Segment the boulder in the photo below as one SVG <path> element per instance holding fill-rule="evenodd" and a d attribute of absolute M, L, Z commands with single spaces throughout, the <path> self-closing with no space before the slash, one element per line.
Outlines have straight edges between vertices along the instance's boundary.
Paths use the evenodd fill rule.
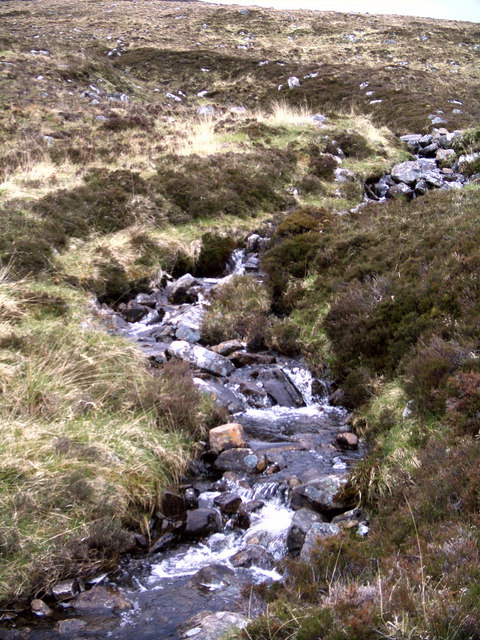
<path fill-rule="evenodd" d="M 199 369 L 218 376 L 227 376 L 235 370 L 234 365 L 227 359 L 222 356 L 202 347 L 198 345 L 193 345 L 185 341 L 178 340 L 171 343 L 168 350 L 168 354 L 172 357 L 188 362 Z"/>
<path fill-rule="evenodd" d="M 168 294 L 168 300 L 173 304 L 191 303 L 196 301 L 196 296 L 190 294 L 189 290 L 199 283 L 192 275 L 187 273 L 172 284 Z"/>
<path fill-rule="evenodd" d="M 195 616 L 182 625 L 183 634 L 181 636 L 181 640 L 219 640 L 232 628 L 242 629 L 247 626 L 248 620 L 245 616 L 237 612 L 222 611 L 215 613 L 205 611 Z"/>
<path fill-rule="evenodd" d="M 180 340 L 184 340 L 190 343 L 194 343 L 199 341 L 201 336 L 201 329 L 206 312 L 205 306 L 194 306 L 183 313 L 174 320 L 172 324 L 176 325 L 175 333 L 175 337 Z"/>
<path fill-rule="evenodd" d="M 221 516 L 217 509 L 209 508 L 200 508 L 193 510 L 187 511 L 187 519 L 184 533 L 186 537 L 193 538 L 200 538 L 210 534 L 220 532 L 223 526 Z"/>
<path fill-rule="evenodd" d="M 232 515 L 238 512 L 242 502 L 242 499 L 237 494 L 230 492 L 225 492 L 214 498 L 213 502 L 222 512 L 228 515 Z"/>
<path fill-rule="evenodd" d="M 265 365 L 274 364 L 276 360 L 275 356 L 270 355 L 266 354 L 254 353 L 243 351 L 238 351 L 232 353 L 229 358 L 235 366 L 240 367 L 254 365 Z"/>
<path fill-rule="evenodd" d="M 194 378 L 193 380 L 195 385 L 197 385 L 201 392 L 209 395 L 209 397 L 215 401 L 218 406 L 225 408 L 231 414 L 242 412 L 244 408 L 242 403 L 230 389 L 219 383 L 209 380 L 204 380 L 200 378 Z"/>
<path fill-rule="evenodd" d="M 291 504 L 292 508 L 297 510 L 303 507 L 310 507 L 323 514 L 327 515 L 335 515 L 346 508 L 345 503 L 336 499 L 336 495 L 339 491 L 347 482 L 347 475 L 328 475 L 318 479 L 294 488 L 291 494 Z"/>
<path fill-rule="evenodd" d="M 392 178 L 398 183 L 403 183 L 409 186 L 413 186 L 420 177 L 422 170 L 418 161 L 405 161 L 394 166 L 391 172 Z"/>
<path fill-rule="evenodd" d="M 231 564 L 235 567 L 242 567 L 247 568 L 253 566 L 269 570 L 273 568 L 274 564 L 272 556 L 268 553 L 264 547 L 252 544 L 247 546 L 246 548 L 240 551 L 230 558 Z"/>
<path fill-rule="evenodd" d="M 337 525 L 330 523 L 314 523 L 306 534 L 304 543 L 300 553 L 300 558 L 303 560 L 308 561 L 313 551 L 320 541 L 330 537 L 338 535 L 340 533 L 340 529 Z"/>
<path fill-rule="evenodd" d="M 413 196 L 413 190 L 409 186 L 404 183 L 399 183 L 389 188 L 387 193 L 387 197 L 393 199 L 400 197 L 405 197 L 409 199 Z"/>
<path fill-rule="evenodd" d="M 323 522 L 327 521 L 321 514 L 306 508 L 301 508 L 300 510 L 296 511 L 292 519 L 291 525 L 288 531 L 287 538 L 287 547 L 290 553 L 297 555 L 299 554 L 305 541 L 306 534 L 314 523 Z"/>
<path fill-rule="evenodd" d="M 237 423 L 229 423 L 211 429 L 209 433 L 209 440 L 210 448 L 219 453 L 226 450 L 236 448 L 245 448 L 245 436 L 243 426 Z"/>
<path fill-rule="evenodd" d="M 453 149 L 445 148 L 439 148 L 436 153 L 436 160 L 440 165 L 445 166 L 451 166 L 456 158 L 456 154 Z"/>
<path fill-rule="evenodd" d="M 129 303 L 129 305 L 121 312 L 123 317 L 127 322 L 134 323 L 139 321 L 145 317 L 149 311 L 149 307 L 145 306 L 135 303 Z"/>
<path fill-rule="evenodd" d="M 432 142 L 432 143 L 425 147 L 420 149 L 419 151 L 419 155 L 426 158 L 434 158 L 438 149 L 439 149 L 439 144 L 436 142 Z"/>
<path fill-rule="evenodd" d="M 217 345 L 210 347 L 210 350 L 223 356 L 227 356 L 236 351 L 243 350 L 246 345 L 239 340 L 230 340 L 221 343 Z"/>
<path fill-rule="evenodd" d="M 161 510 L 164 516 L 168 518 L 173 518 L 182 517 L 185 513 L 186 510 L 184 498 L 178 494 L 174 492 L 168 490 L 164 492 L 162 500 Z"/>
<path fill-rule="evenodd" d="M 301 407 L 305 404 L 302 396 L 298 390 L 283 371 L 281 368 L 264 371 L 260 374 L 259 379 L 262 383 L 265 390 L 274 401 L 281 406 L 290 407 Z"/>
<path fill-rule="evenodd" d="M 235 573 L 232 569 L 220 564 L 212 564 L 201 569 L 188 581 L 188 586 L 203 589 L 201 590 L 211 591 L 226 587 L 235 583 L 236 579 Z"/>
<path fill-rule="evenodd" d="M 80 590 L 77 580 L 73 579 L 72 580 L 68 580 L 55 584 L 52 588 L 52 592 L 57 601 L 61 601 L 66 600 L 72 598 L 78 594 Z"/>
<path fill-rule="evenodd" d="M 78 595 L 72 603 L 72 607 L 78 611 L 105 613 L 110 613 L 114 611 L 123 611 L 132 608 L 132 603 L 120 593 L 113 589 L 99 585 Z"/>
<path fill-rule="evenodd" d="M 261 454 L 257 455 L 251 449 L 245 448 L 237 448 L 223 451 L 214 462 L 213 466 L 216 470 L 224 472 L 231 471 L 249 473 L 255 473 L 262 472 L 266 467 L 266 460 L 265 456 Z"/>
<path fill-rule="evenodd" d="M 31 601 L 30 606 L 32 613 L 40 617 L 48 617 L 53 614 L 53 610 L 41 599 L 36 598 Z"/>
<path fill-rule="evenodd" d="M 358 437 L 354 434 L 350 432 L 341 432 L 337 434 L 336 441 L 339 446 L 343 448 L 350 449 L 354 450 L 358 448 Z"/>
<path fill-rule="evenodd" d="M 172 533 L 168 533 L 163 535 L 157 540 L 154 543 L 149 549 L 149 553 L 157 553 L 163 551 L 171 546 L 171 545 L 178 540 L 177 536 Z"/>

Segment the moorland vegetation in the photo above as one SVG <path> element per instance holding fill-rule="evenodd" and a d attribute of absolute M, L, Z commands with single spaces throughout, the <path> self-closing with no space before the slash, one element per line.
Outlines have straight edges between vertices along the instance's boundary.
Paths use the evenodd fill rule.
<path fill-rule="evenodd" d="M 409 18 L 228 8 L 191 3 L 68 0 L 8 1 L 0 5 L 0 423 L 0 600 L 5 605 L 43 591 L 59 579 L 113 565 L 132 544 L 133 531 L 147 531 L 149 516 L 195 452 L 195 440 L 225 417 L 193 386 L 188 368 L 175 362 L 153 370 L 131 343 L 113 334 L 95 317 L 96 301 L 115 305 L 158 281 L 163 272 L 217 274 L 229 252 L 254 231 L 273 237 L 263 260 L 268 294 L 248 278 L 235 278 L 213 301 L 202 331 L 207 342 L 222 341 L 227 322 L 243 340 L 287 353 L 302 353 L 317 373 L 328 373 L 342 389 L 357 434 L 369 443 L 370 454 L 355 468 L 346 491 L 371 511 L 371 533 L 363 540 L 352 531 L 326 542 L 308 565 L 289 559 L 287 581 L 267 593 L 268 611 L 237 636 L 245 639 L 436 638 L 452 639 L 480 638 L 479 477 L 480 380 L 479 345 L 480 188 L 475 180 L 461 190 L 436 190 L 409 203 L 401 199 L 355 208 L 363 201 L 364 181 L 376 179 L 410 156 L 398 135 L 428 132 L 439 114 L 448 130 L 463 130 L 454 147 L 457 155 L 480 151 L 480 30 L 477 25 Z M 340 147 L 352 179 L 337 182 L 330 154 Z M 289 90 L 287 80 L 294 75 L 301 83 Z M 480 170 L 473 162 L 467 171 L 474 176 Z"/>

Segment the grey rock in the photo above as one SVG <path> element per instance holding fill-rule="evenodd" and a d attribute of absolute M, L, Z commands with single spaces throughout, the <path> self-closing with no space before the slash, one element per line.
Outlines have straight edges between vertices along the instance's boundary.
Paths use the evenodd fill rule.
<path fill-rule="evenodd" d="M 295 76 L 293 76 L 288 78 L 287 82 L 289 89 L 292 89 L 300 86 L 300 80 Z"/>
<path fill-rule="evenodd" d="M 73 608 L 78 611 L 105 613 L 111 614 L 112 611 L 121 611 L 131 609 L 133 605 L 125 596 L 113 589 L 99 585 L 78 595 L 72 603 Z"/>
<path fill-rule="evenodd" d="M 210 347 L 210 350 L 223 356 L 227 356 L 234 352 L 241 350 L 245 348 L 245 344 L 239 340 L 230 340 L 221 343 L 217 345 Z"/>
<path fill-rule="evenodd" d="M 186 537 L 193 538 L 200 538 L 210 534 L 220 532 L 223 528 L 221 516 L 217 509 L 209 508 L 200 508 L 193 510 L 187 511 L 187 519 L 184 533 Z"/>
<path fill-rule="evenodd" d="M 432 142 L 431 144 L 421 149 L 420 148 L 419 154 L 420 156 L 428 158 L 434 158 L 438 149 L 439 149 L 439 144 L 435 142 Z"/>
<path fill-rule="evenodd" d="M 415 192 L 416 194 L 421 196 L 425 195 L 428 191 L 429 187 L 427 183 L 424 179 L 420 179 L 417 183 L 415 187 Z"/>
<path fill-rule="evenodd" d="M 288 531 L 286 544 L 287 544 L 288 551 L 294 555 L 299 555 L 305 541 L 305 536 L 313 524 L 326 521 L 325 517 L 318 513 L 307 508 L 302 508 L 296 511 L 292 519 L 291 525 Z"/>
<path fill-rule="evenodd" d="M 389 188 L 387 193 L 387 197 L 392 199 L 396 198 L 401 197 L 411 198 L 413 194 L 413 190 L 409 186 L 404 183 L 399 183 Z"/>
<path fill-rule="evenodd" d="M 328 475 L 318 479 L 294 488 L 291 494 L 291 507 L 297 510 L 303 507 L 310 507 L 323 514 L 329 515 L 345 509 L 347 505 L 343 501 L 339 501 L 336 496 L 339 491 L 347 482 L 347 476 L 343 475 Z"/>
<path fill-rule="evenodd" d="M 122 317 L 129 322 L 134 323 L 139 321 L 147 315 L 149 311 L 148 307 L 135 303 L 130 303 L 122 312 Z"/>
<path fill-rule="evenodd" d="M 198 284 L 198 280 L 191 275 L 187 273 L 172 284 L 168 294 L 168 300 L 173 304 L 180 304 L 188 302 L 191 303 L 196 301 L 196 297 L 189 294 L 189 290 L 193 287 Z"/>
<path fill-rule="evenodd" d="M 74 580 L 68 580 L 58 583 L 52 587 L 52 592 L 57 601 L 66 600 L 72 598 L 78 594 L 80 590 L 77 580 L 73 579 Z"/>
<path fill-rule="evenodd" d="M 425 134 L 425 135 L 421 136 L 419 140 L 419 144 L 421 147 L 425 147 L 431 144 L 433 139 L 431 134 Z"/>
<path fill-rule="evenodd" d="M 205 307 L 201 306 L 194 306 L 175 318 L 173 324 L 176 326 L 175 335 L 177 339 L 186 341 L 192 343 L 199 342 L 201 335 L 201 329 L 206 313 Z"/>
<path fill-rule="evenodd" d="M 171 343 L 168 349 L 168 354 L 171 356 L 189 363 L 200 369 L 218 376 L 227 376 L 235 370 L 235 366 L 227 359 L 222 356 L 202 347 L 198 345 L 193 345 L 185 341 L 178 340 Z"/>
<path fill-rule="evenodd" d="M 215 109 L 213 105 L 201 105 L 197 110 L 197 115 L 204 117 L 208 117 L 206 118 L 213 117 L 215 114 Z"/>
<path fill-rule="evenodd" d="M 340 529 L 337 525 L 330 523 L 314 523 L 306 535 L 304 544 L 301 550 L 300 555 L 300 559 L 308 561 L 313 551 L 319 542 L 323 539 L 338 535 L 340 533 Z"/>
<path fill-rule="evenodd" d="M 338 167 L 334 170 L 335 180 L 340 183 L 349 182 L 353 182 L 355 179 L 355 174 L 351 170 L 343 168 Z"/>
<path fill-rule="evenodd" d="M 203 589 L 201 590 L 212 591 L 223 588 L 235 583 L 236 579 L 235 573 L 232 569 L 220 564 L 212 564 L 201 569 L 192 577 L 188 583 L 188 586 Z"/>
<path fill-rule="evenodd" d="M 183 635 L 181 636 L 182 640 L 219 640 L 232 628 L 242 629 L 247 626 L 248 620 L 245 616 L 237 612 L 222 611 L 215 613 L 204 611 L 190 619 L 188 622 L 182 625 Z"/>
<path fill-rule="evenodd" d="M 236 449 L 231 449 L 224 451 L 218 456 L 213 465 L 216 470 L 224 472 L 226 471 L 243 472 L 247 472 L 252 470 L 245 461 L 246 458 L 249 458 L 248 462 L 253 464 L 253 460 L 250 456 L 256 457 L 251 449 L 245 448 L 238 448 Z"/>
<path fill-rule="evenodd" d="M 234 493 L 230 492 L 225 492 L 214 498 L 214 502 L 215 506 L 219 508 L 221 512 L 230 515 L 237 513 L 242 503 L 242 499 Z"/>
<path fill-rule="evenodd" d="M 41 599 L 36 598 L 32 600 L 30 607 L 32 612 L 39 617 L 48 617 L 53 614 L 53 610 Z"/>
<path fill-rule="evenodd" d="M 273 568 L 274 562 L 272 557 L 263 546 L 251 544 L 253 545 L 247 545 L 247 547 L 240 551 L 230 558 L 231 564 L 235 567 L 243 567 L 245 568 L 253 566 L 269 570 Z"/>
<path fill-rule="evenodd" d="M 391 174 L 396 183 L 403 183 L 406 185 L 413 186 L 420 177 L 422 170 L 418 161 L 408 161 L 397 164 L 393 168 Z"/>
<path fill-rule="evenodd" d="M 272 399 L 279 405 L 287 407 L 299 407 L 304 406 L 304 401 L 302 396 L 298 390 L 283 371 L 282 369 L 273 369 L 271 370 L 262 372 L 259 378 L 262 383 L 265 390 Z"/>
<path fill-rule="evenodd" d="M 401 140 L 406 143 L 406 144 L 412 151 L 416 152 L 420 146 L 420 142 L 423 136 L 420 134 L 411 134 L 407 135 L 401 136 Z"/>
<path fill-rule="evenodd" d="M 244 408 L 242 403 L 230 389 L 219 383 L 213 381 L 200 379 L 201 378 L 194 378 L 193 380 L 195 384 L 200 390 L 203 393 L 207 394 L 215 401 L 218 406 L 223 407 L 232 414 L 241 412 Z"/>

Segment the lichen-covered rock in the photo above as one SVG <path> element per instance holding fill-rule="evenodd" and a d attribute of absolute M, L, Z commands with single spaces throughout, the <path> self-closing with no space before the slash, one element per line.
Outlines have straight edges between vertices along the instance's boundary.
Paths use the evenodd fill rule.
<path fill-rule="evenodd" d="M 308 508 L 302 508 L 295 512 L 287 536 L 287 547 L 290 553 L 297 555 L 301 550 L 305 541 L 306 535 L 314 523 L 325 522 L 324 516 Z"/>
<path fill-rule="evenodd" d="M 329 475 L 306 484 L 301 485 L 293 489 L 291 496 L 291 505 L 294 509 L 298 509 L 309 506 L 317 511 L 326 515 L 334 514 L 339 511 L 344 510 L 348 506 L 344 503 L 336 498 L 338 491 L 347 483 L 347 475 Z"/>
<path fill-rule="evenodd" d="M 209 442 L 210 448 L 219 453 L 226 450 L 236 448 L 244 448 L 246 447 L 244 430 L 242 425 L 237 423 L 229 423 L 211 429 L 209 433 Z"/>
<path fill-rule="evenodd" d="M 182 360 L 191 364 L 199 369 L 213 374 L 219 376 L 227 376 L 235 370 L 234 365 L 227 359 L 222 356 L 200 346 L 191 344 L 185 341 L 178 340 L 171 343 L 168 349 L 168 354 L 172 357 Z"/>

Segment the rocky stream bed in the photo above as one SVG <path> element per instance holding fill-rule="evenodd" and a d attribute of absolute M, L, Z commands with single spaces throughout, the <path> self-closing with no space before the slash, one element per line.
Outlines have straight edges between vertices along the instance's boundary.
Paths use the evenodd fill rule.
<path fill-rule="evenodd" d="M 337 494 L 346 481 L 349 468 L 364 455 L 364 448 L 349 428 L 349 413 L 335 402 L 326 382 L 313 377 L 302 360 L 289 359 L 272 352 L 252 352 L 235 338 L 214 346 L 201 344 L 200 330 L 212 292 L 234 274 L 249 274 L 261 280 L 260 255 L 269 240 L 256 235 L 248 238 L 244 249 L 235 250 L 224 278 L 194 278 L 189 273 L 176 280 L 168 277 L 151 293 L 143 293 L 114 311 L 104 307 L 100 315 L 107 316 L 115 331 L 135 340 L 154 367 L 172 358 L 188 362 L 195 369 L 195 384 L 229 412 L 231 421 L 212 430 L 200 458 L 192 462 L 189 475 L 175 492 L 166 492 L 161 509 L 150 522 L 150 537 L 136 535 L 140 553 L 125 559 L 113 575 L 99 575 L 88 584 L 73 579 L 55 586 L 46 601 L 34 600 L 31 607 L 38 620 L 31 628 L 0 630 L 0 638 L 24 637 L 39 640 L 50 638 L 117 638 L 121 640 L 176 639 L 215 640 L 230 626 L 242 626 L 263 607 L 251 586 L 283 579 L 275 563 L 289 553 L 306 559 L 318 539 L 338 534 L 342 527 L 355 528 L 360 536 L 368 533 L 368 516 L 357 506 L 339 501 Z M 466 181 L 452 148 L 456 135 L 441 129 L 428 136 L 407 136 L 403 139 L 418 158 L 394 167 L 390 175 L 365 186 L 367 198 L 379 200 L 400 195 L 414 198 L 433 188 L 460 188 Z M 338 181 L 347 178 L 339 172 Z"/>

